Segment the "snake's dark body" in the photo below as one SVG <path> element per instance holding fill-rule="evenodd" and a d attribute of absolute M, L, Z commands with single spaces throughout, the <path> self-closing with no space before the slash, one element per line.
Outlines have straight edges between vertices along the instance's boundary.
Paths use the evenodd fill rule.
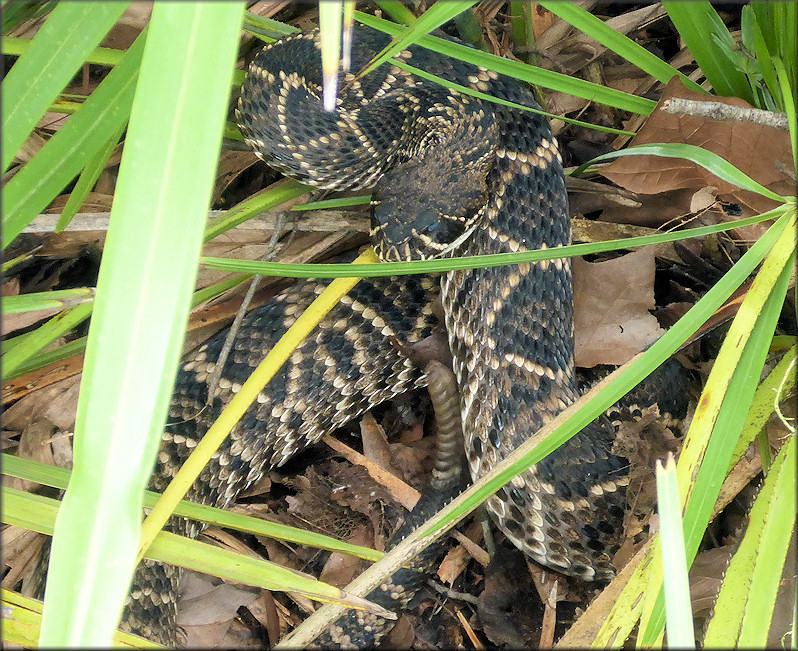
<path fill-rule="evenodd" d="M 411 345 L 431 334 L 437 323 L 434 303 L 440 296 L 460 391 L 468 461 L 474 477 L 485 473 L 577 397 L 573 350 L 570 265 L 566 259 L 540 263 L 451 272 L 441 280 L 411 277 L 362 280 L 297 350 L 251 407 L 187 496 L 195 501 L 223 507 L 266 472 L 347 420 L 425 380 L 421 372 L 388 339 Z M 269 164 L 304 181 L 331 188 L 370 187 L 387 171 L 409 165 L 413 169 L 396 183 L 420 176 L 413 165 L 436 140 L 410 118 L 429 122 L 441 106 L 466 103 L 479 119 L 492 115 L 493 123 L 484 127 L 494 142 L 487 156 L 487 180 L 472 193 L 484 203 L 474 232 L 458 254 L 487 254 L 560 247 L 571 242 L 561 159 L 545 118 L 537 114 L 480 102 L 415 79 L 388 63 L 357 83 L 347 78 L 339 109 L 353 109 L 354 132 L 337 113 L 324 114 L 312 92 L 320 88 L 319 56 L 314 35 L 299 35 L 267 47 L 253 64 L 242 92 L 239 120 L 246 139 Z M 590 581 L 612 576 L 611 556 L 620 539 L 628 478 L 627 461 L 611 453 L 615 432 L 608 420 L 599 419 L 529 471 L 516 478 L 486 502 L 498 525 L 517 546 L 546 566 Z M 245 318 L 210 408 L 205 408 L 209 376 L 222 345 L 223 333 L 206 343 L 179 373 L 152 488 L 162 490 L 223 407 L 265 355 L 326 283 L 302 282 Z M 168 644 L 174 643 L 176 570 L 146 563 L 137 573 L 127 618 L 140 634 Z M 416 47 L 401 54 L 406 62 L 452 81 L 525 106 L 537 107 L 530 91 L 514 80 Z M 357 29 L 351 69 L 357 70 L 390 41 L 384 34 Z M 453 177 L 434 174 L 427 179 L 429 200 L 445 204 L 452 189 L 462 194 L 458 182 L 469 175 L 469 169 Z M 443 228 L 458 236 L 467 217 L 458 214 L 454 226 Z"/>

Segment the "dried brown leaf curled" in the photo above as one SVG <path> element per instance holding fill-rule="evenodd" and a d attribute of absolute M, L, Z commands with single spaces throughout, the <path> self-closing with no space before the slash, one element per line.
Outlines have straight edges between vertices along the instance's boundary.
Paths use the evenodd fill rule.
<path fill-rule="evenodd" d="M 605 262 L 589 263 L 578 257 L 573 261 L 575 358 L 577 366 L 591 368 L 598 364 L 620 365 L 624 363 L 665 333 L 649 310 L 655 307 L 653 288 L 655 266 L 653 250 L 647 247 L 637 251 Z"/>
<path fill-rule="evenodd" d="M 717 154 L 761 184 L 779 194 L 794 194 L 795 179 L 790 177 L 788 170 L 792 169 L 791 145 L 788 132 L 751 122 L 720 121 L 702 117 L 667 113 L 659 108 L 668 100 L 675 97 L 698 101 L 714 101 L 737 107 L 751 108 L 750 104 L 741 99 L 710 96 L 686 89 L 677 77 L 673 77 L 666 87 L 657 107 L 632 141 L 631 145 L 658 143 L 686 143 L 704 148 Z M 618 159 L 601 170 L 604 176 L 627 190 L 643 194 L 655 194 L 676 189 L 698 189 L 708 186 L 717 187 L 719 198 L 741 204 L 756 214 L 775 207 L 775 202 L 752 192 L 744 191 L 717 177 L 703 168 L 687 160 L 649 156 L 636 156 Z"/>

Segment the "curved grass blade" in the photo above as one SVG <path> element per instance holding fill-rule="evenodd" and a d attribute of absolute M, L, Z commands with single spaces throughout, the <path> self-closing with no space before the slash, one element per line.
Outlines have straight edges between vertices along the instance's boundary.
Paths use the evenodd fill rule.
<path fill-rule="evenodd" d="M 261 191 L 249 197 L 232 208 L 223 215 L 209 221 L 204 236 L 205 243 L 253 217 L 293 199 L 308 193 L 310 188 L 292 179 L 284 179 Z"/>
<path fill-rule="evenodd" d="M 656 568 L 655 557 L 655 540 L 647 542 L 647 551 L 643 553 L 621 592 L 616 598 L 610 612 L 602 617 L 604 623 L 593 637 L 591 645 L 621 647 L 639 621 L 644 605 L 644 596 L 648 587 L 651 569 Z M 789 220 L 794 216 L 786 213 L 765 234 L 766 241 L 758 240 L 707 294 L 698 301 L 687 316 L 696 309 L 696 318 L 703 323 L 723 302 L 715 302 L 718 294 L 728 297 L 756 268 L 778 240 L 790 227 Z M 692 451 L 683 451 L 677 467 L 679 475 L 688 474 L 695 467 L 694 463 L 685 471 L 686 462 L 681 461 L 691 456 L 700 459 L 707 446 L 700 440 L 696 443 L 691 443 Z M 709 310 L 704 310 L 705 301 L 710 301 L 716 306 Z M 684 317 L 673 327 L 680 327 Z M 689 520 L 685 516 L 685 531 Z M 694 516 L 690 513 L 690 522 L 694 521 Z M 694 431 L 693 441 L 697 438 Z M 680 494 L 686 496 L 686 490 Z M 669 336 L 673 328 L 665 336 Z"/>
<path fill-rule="evenodd" d="M 790 82 L 787 72 L 781 59 L 776 58 L 773 62 L 778 78 L 784 104 L 785 111 L 787 114 L 790 126 L 789 132 L 790 134 L 794 166 L 794 170 L 798 173 L 798 125 L 796 115 L 796 107 L 793 96 L 794 91 L 790 86 Z"/>
<path fill-rule="evenodd" d="M 55 228 L 56 233 L 62 232 L 69 224 L 85 201 L 107 164 L 125 130 L 126 125 L 122 124 L 107 142 L 107 143 L 95 152 L 79 175 L 78 179 L 62 210 Z"/>
<path fill-rule="evenodd" d="M 205 434 L 168 486 L 160 499 L 142 525 L 139 549 L 139 558 L 144 553 L 168 519 L 176 506 L 186 493 L 219 446 L 273 376 L 278 371 L 294 350 L 332 307 L 358 282 L 359 278 L 348 277 L 335 280 L 322 292 L 280 339 L 249 377 Z M 377 259 L 370 247 L 352 265 Z"/>
<path fill-rule="evenodd" d="M 366 277 L 439 273 L 450 270 L 484 268 L 526 262 L 532 262 L 631 248 L 701 236 L 762 222 L 781 216 L 785 210 L 782 206 L 761 215 L 716 225 L 653 235 L 573 245 L 551 249 L 478 256 L 466 256 L 435 260 L 394 263 L 363 264 L 352 270 L 348 264 L 308 264 L 272 263 L 234 259 L 203 257 L 199 262 L 209 268 L 233 272 L 297 278 L 336 278 L 353 276 Z"/>
<path fill-rule="evenodd" d="M 244 22 L 242 29 L 250 33 L 267 42 L 272 42 L 284 36 L 300 32 L 300 29 L 272 19 L 257 15 L 247 10 L 244 15 Z"/>
<path fill-rule="evenodd" d="M 586 99 L 643 115 L 649 115 L 656 106 L 655 102 L 619 91 L 557 73 L 493 55 L 432 36 L 426 35 L 417 41 L 418 45 L 453 58 L 489 69 L 526 82 Z M 400 36 L 408 28 L 356 11 L 356 19 L 363 24 L 394 36 Z"/>
<path fill-rule="evenodd" d="M 2 304 L 2 314 L 6 315 L 46 309 L 57 308 L 63 309 L 92 299 L 96 293 L 93 288 L 86 287 L 64 290 L 58 290 L 47 292 L 41 292 L 4 297 Z"/>
<path fill-rule="evenodd" d="M 175 509 L 174 514 L 200 522 L 260 535 L 289 542 L 342 553 L 372 561 L 379 560 L 384 554 L 373 549 L 347 543 L 325 535 L 286 525 L 209 506 L 181 500 Z M 62 490 L 67 487 L 71 474 L 70 470 L 3 453 L 2 458 L 4 475 L 31 481 Z M 144 494 L 144 508 L 151 509 L 160 497 L 160 493 L 147 490 Z"/>
<path fill-rule="evenodd" d="M 6 382 L 60 361 L 67 359 L 84 351 L 87 337 L 82 337 L 51 350 L 49 350 L 29 359 L 18 366 L 13 373 L 8 373 L 2 378 Z"/>
<path fill-rule="evenodd" d="M 88 52 L 85 56 L 83 62 L 99 65 L 112 66 L 116 65 L 121 60 L 126 51 L 103 47 L 95 47 Z M 1 49 L 2 53 L 6 55 L 14 55 L 19 56 L 24 54 L 31 47 L 32 39 L 5 36 L 2 40 Z"/>
<path fill-rule="evenodd" d="M 656 143 L 643 145 L 633 146 L 621 151 L 601 155 L 581 165 L 572 174 L 577 177 L 593 164 L 627 156 L 653 155 L 668 158 L 678 158 L 688 160 L 703 167 L 721 179 L 745 190 L 751 191 L 779 202 L 794 202 L 795 198 L 782 197 L 757 182 L 715 153 L 697 146 L 683 143 Z"/>
<path fill-rule="evenodd" d="M 37 329 L 6 342 L 6 346 L 13 345 L 2 354 L 3 379 L 7 379 L 17 372 L 20 366 L 49 344 L 81 323 L 91 315 L 93 307 L 92 300 L 79 304 L 58 314 Z"/>
<path fill-rule="evenodd" d="M 458 0 L 460 1 L 437 2 L 428 9 L 407 29 L 373 58 L 362 72 L 358 76 L 364 76 L 395 55 L 402 50 L 416 43 L 418 39 L 429 34 L 441 25 L 467 10 L 477 2 L 477 0 Z"/>
<path fill-rule="evenodd" d="M 4 642 L 18 645 L 28 648 L 36 648 L 40 631 L 42 606 L 42 602 L 26 597 L 20 594 L 3 589 L 0 599 L 0 606 L 3 610 L 3 627 L 2 638 Z M 121 631 L 115 631 L 113 642 L 115 646 L 126 648 L 160 649 L 166 648 L 141 638 Z"/>
<path fill-rule="evenodd" d="M 795 385 L 796 378 L 793 369 L 798 352 L 798 348 L 794 344 L 784 355 L 777 365 L 773 368 L 757 389 L 755 394 L 739 439 L 732 457 L 728 472 L 730 472 L 734 466 L 762 430 L 768 420 L 775 411 L 776 405 L 775 401 L 780 393 L 787 396 L 791 395 Z"/>
<path fill-rule="evenodd" d="M 657 506 L 662 543 L 660 547 L 664 585 L 666 620 L 669 646 L 675 648 L 694 648 L 695 645 L 687 566 L 685 555 L 681 509 L 674 458 L 669 454 L 664 467 L 658 459 L 656 465 Z"/>
<path fill-rule="evenodd" d="M 744 254 L 731 270 L 713 287 L 659 340 L 646 351 L 615 371 L 516 450 L 506 459 L 404 540 L 347 587 L 347 592 L 360 595 L 366 594 L 379 582 L 380 577 L 397 569 L 408 554 L 416 553 L 443 533 L 503 485 L 558 447 L 585 426 L 655 369 L 687 340 L 753 271 L 788 226 L 788 217 L 782 217 Z M 317 631 L 327 626 L 342 614 L 341 608 L 324 606 L 305 621 L 302 626 L 280 643 L 277 648 L 296 648 L 308 644 Z M 627 604 L 626 609 L 633 610 L 633 604 Z"/>
<path fill-rule="evenodd" d="M 786 293 L 791 268 L 788 262 L 793 256 L 795 248 L 794 238 L 795 212 L 788 216 L 789 230 L 782 233 L 764 262 L 730 328 L 703 392 L 684 443 L 678 466 L 680 492 L 686 505 L 684 512 L 686 550 L 688 562 L 692 562 L 709 521 L 745 419 L 753 398 L 773 333 Z M 659 569 L 655 564 L 649 567 L 646 604 L 641 617 L 641 645 L 651 645 L 661 637 L 664 625 L 664 610 Z"/>
<path fill-rule="evenodd" d="M 219 149 L 243 11 L 241 3 L 163 3 L 154 7 L 113 207 L 100 273 L 79 401 L 74 445 L 75 469 L 56 522 L 45 601 L 40 645 L 107 646 L 119 618 L 135 564 L 143 492 L 155 458 L 180 351 Z M 110 74 L 120 71 L 121 62 Z"/>
<path fill-rule="evenodd" d="M 737 69 L 725 55 L 712 36 L 727 43 L 732 50 L 734 46 L 726 26 L 710 3 L 704 0 L 697 0 L 688 3 L 671 0 L 663 0 L 663 5 L 677 30 L 717 95 L 737 97 L 753 103 L 753 98 L 750 87 L 744 74 Z"/>
<path fill-rule="evenodd" d="M 297 592 L 322 603 L 338 603 L 358 609 L 368 609 L 385 615 L 387 611 L 360 598 L 351 598 L 343 591 L 309 576 L 267 561 L 166 532 L 161 532 L 148 550 L 147 558 L 209 574 L 225 579 L 271 590 Z M 52 533 L 57 514 L 63 507 L 57 500 L 7 487 L 2 487 L 2 498 L 8 509 L 4 510 L 2 518 L 3 522 L 48 535 Z"/>
<path fill-rule="evenodd" d="M 795 523 L 796 493 L 796 453 L 795 436 L 791 435 L 778 454 L 750 511 L 749 523 L 739 548 L 731 560 L 715 605 L 714 614 L 708 625 L 704 642 L 706 648 L 719 647 L 766 648 L 778 588 Z"/>
<path fill-rule="evenodd" d="M 540 4 L 549 11 L 555 14 L 582 32 L 633 64 L 659 81 L 666 85 L 673 76 L 679 76 L 683 84 L 690 89 L 704 94 L 708 94 L 701 86 L 643 47 L 626 36 L 617 32 L 595 16 L 578 5 L 570 2 L 558 2 L 550 0 L 540 0 Z"/>
<path fill-rule="evenodd" d="M 446 80 L 441 77 L 428 73 L 399 59 L 392 59 L 391 63 L 402 69 L 406 70 L 421 78 L 429 80 L 448 88 L 456 90 L 461 93 L 481 99 L 485 101 L 545 116 L 551 119 L 558 119 L 568 124 L 572 124 L 599 131 L 633 137 L 635 133 L 592 124 L 579 120 L 557 115 L 538 109 L 501 99 Z"/>
<path fill-rule="evenodd" d="M 83 64 L 87 55 L 102 39 L 126 9 L 128 2 L 90 2 L 77 1 L 58 4 L 37 33 L 24 55 L 17 60 L 3 81 L 2 104 L 3 127 L 2 146 L 2 169 L 6 171 L 17 152 L 50 105 Z"/>
<path fill-rule="evenodd" d="M 403 4 L 398 0 L 377 0 L 375 4 L 385 13 L 398 23 L 409 26 L 413 25 L 417 19 L 413 13 Z"/>
<path fill-rule="evenodd" d="M 13 373 L 4 368 L 3 380 L 7 381 L 39 369 L 77 354 L 82 353 L 85 348 L 87 337 L 82 337 L 47 352 L 29 356 L 14 368 Z M 220 282 L 195 292 L 192 298 L 192 308 L 219 295 L 252 276 L 241 276 Z M 42 297 L 46 300 L 50 295 L 59 292 L 42 293 Z M 87 288 L 91 293 L 93 299 L 95 289 L 91 288 Z M 63 290 L 70 293 L 75 290 Z M 25 338 L 33 333 L 26 333 Z M 2 344 L 7 346 L 8 340 Z M 4 298 L 4 304 L 8 300 Z M 52 339 L 46 343 L 51 343 Z"/>
<path fill-rule="evenodd" d="M 57 195 L 84 168 L 88 162 L 128 120 L 147 32 L 145 28 L 119 62 L 67 122 L 17 174 L 5 186 L 2 196 L 2 227 L 3 247 L 7 246 Z"/>

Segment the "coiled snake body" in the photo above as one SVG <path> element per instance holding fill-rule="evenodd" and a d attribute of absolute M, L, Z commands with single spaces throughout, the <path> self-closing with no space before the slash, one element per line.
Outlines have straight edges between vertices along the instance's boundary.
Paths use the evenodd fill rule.
<path fill-rule="evenodd" d="M 266 162 L 289 175 L 322 188 L 374 188 L 376 248 L 386 257 L 500 253 L 564 246 L 571 240 L 560 154 L 545 119 L 538 114 L 482 102 L 415 77 L 387 63 L 360 81 L 346 74 L 335 113 L 321 110 L 318 37 L 304 33 L 267 46 L 251 66 L 237 112 L 246 140 Z M 434 302 L 440 293 L 458 383 L 469 465 L 475 478 L 486 472 L 577 397 L 573 356 L 571 279 L 568 260 L 446 273 L 442 280 L 412 277 L 362 280 L 298 349 L 249 410 L 190 492 L 188 499 L 221 506 L 229 504 L 242 489 L 328 431 L 414 385 L 424 385 L 425 377 L 386 338 L 410 344 L 429 336 L 436 324 Z M 624 487 L 628 481 L 626 460 L 610 453 L 615 432 L 607 420 L 598 420 L 486 502 L 500 529 L 532 558 L 561 572 L 591 580 L 612 576 L 611 555 L 618 543 L 624 512 Z M 304 281 L 246 317 L 210 409 L 205 409 L 208 375 L 213 371 L 224 334 L 211 340 L 180 370 L 157 468 L 152 487 L 161 491 L 224 405 L 266 353 L 325 284 Z M 128 608 L 140 634 L 173 644 L 176 570 L 147 563 L 140 566 Z M 400 54 L 406 62 L 448 80 L 526 106 L 537 107 L 530 91 L 514 80 L 416 47 Z M 362 28 L 355 31 L 352 70 L 358 70 L 389 42 L 388 36 Z"/>

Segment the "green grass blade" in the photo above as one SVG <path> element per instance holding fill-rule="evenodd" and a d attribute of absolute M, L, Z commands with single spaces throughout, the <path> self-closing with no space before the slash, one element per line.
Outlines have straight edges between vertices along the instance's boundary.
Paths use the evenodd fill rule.
<path fill-rule="evenodd" d="M 587 425 L 643 379 L 663 362 L 697 330 L 747 276 L 772 246 L 776 237 L 781 236 L 788 226 L 794 225 L 794 215 L 783 217 L 756 243 L 749 250 L 731 270 L 692 307 L 690 311 L 644 353 L 631 364 L 624 373 L 610 384 L 605 390 L 584 405 L 579 412 L 556 430 L 544 441 L 512 464 L 492 482 L 485 485 L 478 494 L 469 496 L 467 503 L 472 508 L 513 477 L 551 452 Z M 745 256 L 749 256 L 744 264 L 740 265 Z"/>
<path fill-rule="evenodd" d="M 28 373 L 35 371 L 83 352 L 86 343 L 87 337 L 82 337 L 31 358 L 20 364 L 13 373 L 4 372 L 3 381 L 7 382 Z"/>
<path fill-rule="evenodd" d="M 386 569 L 395 567 L 397 558 L 401 558 L 412 550 L 418 551 L 422 538 L 431 539 L 471 511 L 501 486 L 558 447 L 595 418 L 666 359 L 719 307 L 756 267 L 788 225 L 789 219 L 786 215 L 778 221 L 746 252 L 729 272 L 697 302 L 693 308 L 647 351 L 614 372 L 597 387 L 559 415 L 540 433 L 534 435 L 492 470 L 399 544 L 349 586 L 350 590 L 367 586 Z M 340 614 L 340 609 L 325 606 L 312 615 L 303 625 L 306 631 L 311 631 L 335 620 Z M 300 648 L 309 642 L 306 636 L 293 635 L 285 642 Z M 627 609 L 633 609 L 636 605 L 630 603 Z"/>
<path fill-rule="evenodd" d="M 781 216 L 785 210 L 782 206 L 757 216 L 731 222 L 661 234 L 573 245 L 551 249 L 513 253 L 476 256 L 466 256 L 435 260 L 394 263 L 364 264 L 351 271 L 348 264 L 308 264 L 276 263 L 209 257 L 201 259 L 201 263 L 209 268 L 238 273 L 250 273 L 282 277 L 307 278 L 372 277 L 437 273 L 450 270 L 482 268 L 527 262 L 534 262 L 615 250 L 627 249 L 701 236 L 763 222 Z"/>
<path fill-rule="evenodd" d="M 296 348 L 318 324 L 321 320 L 360 279 L 351 277 L 333 280 L 302 313 L 252 372 L 240 389 L 221 412 L 167 486 L 163 494 L 142 525 L 141 529 L 140 556 L 144 552 L 167 521 L 176 506 L 190 488 L 235 425 Z M 366 261 L 378 259 L 372 248 L 368 247 L 352 264 L 353 267 Z"/>
<path fill-rule="evenodd" d="M 257 15 L 249 11 L 245 11 L 244 25 L 242 29 L 251 33 L 268 42 L 272 42 L 284 36 L 300 32 L 299 28 L 268 18 Z"/>
<path fill-rule="evenodd" d="M 88 52 L 84 58 L 84 62 L 100 65 L 110 66 L 114 66 L 121 60 L 126 51 L 102 47 L 95 47 Z M 2 41 L 2 53 L 8 55 L 14 55 L 19 56 L 27 52 L 32 43 L 32 39 L 12 37 L 4 37 Z"/>
<path fill-rule="evenodd" d="M 649 115 L 656 106 L 656 102 L 578 79 L 493 55 L 442 39 L 427 35 L 419 39 L 417 44 L 431 50 L 474 65 L 483 66 L 488 69 L 533 84 L 574 95 L 586 99 L 643 115 Z M 399 36 L 408 28 L 356 11 L 356 17 L 359 22 L 393 36 Z"/>
<path fill-rule="evenodd" d="M 52 102 L 84 63 L 86 55 L 99 43 L 127 7 L 127 2 L 90 2 L 77 1 L 59 3 L 36 35 L 26 53 L 19 58 L 3 81 L 2 104 L 3 127 L 2 146 L 2 169 L 6 171 L 17 152 Z"/>
<path fill-rule="evenodd" d="M 392 59 L 392 64 L 400 68 L 408 71 L 421 78 L 429 80 L 462 93 L 493 103 L 514 108 L 518 110 L 531 112 L 571 124 L 599 131 L 633 137 L 635 133 L 609 127 L 605 127 L 566 117 L 553 114 L 545 111 L 498 98 L 446 80 L 441 77 L 428 73 L 399 59 Z"/>
<path fill-rule="evenodd" d="M 128 120 L 146 36 L 146 29 L 139 36 L 121 60 L 110 72 L 81 107 L 26 165 L 7 183 L 2 194 L 3 246 L 7 246 L 36 215 L 40 214 L 69 182 L 76 177 L 94 155 Z"/>
<path fill-rule="evenodd" d="M 308 193 L 312 189 L 291 179 L 286 179 L 249 197 L 232 208 L 223 215 L 209 221 L 204 237 L 206 242 L 229 230 L 253 217 L 293 199 Z"/>
<path fill-rule="evenodd" d="M 794 434 L 787 439 L 777 456 L 751 509 L 746 533 L 726 572 L 706 634 L 704 643 L 706 647 L 723 647 L 766 648 L 776 595 L 795 522 L 796 451 Z"/>
<path fill-rule="evenodd" d="M 317 601 L 345 603 L 350 606 L 363 607 L 366 603 L 362 600 L 351 600 L 339 589 L 320 581 L 270 562 L 251 557 L 167 532 L 161 532 L 151 546 L 147 555 L 149 559 L 211 574 L 229 580 L 277 591 L 299 592 Z M 64 507 L 57 500 L 7 487 L 2 487 L 2 499 L 6 507 L 2 515 L 3 522 L 49 535 L 53 530 L 57 515 Z M 45 600 L 42 631 L 46 630 L 47 604 Z"/>
<path fill-rule="evenodd" d="M 694 145 L 679 143 L 655 143 L 645 145 L 633 146 L 621 151 L 601 155 L 585 163 L 575 170 L 574 175 L 579 175 L 592 164 L 626 156 L 652 155 L 670 158 L 679 158 L 691 161 L 703 167 L 718 177 L 743 189 L 751 191 L 780 202 L 785 202 L 789 200 L 773 192 L 752 179 L 721 157 L 713 152 Z"/>
<path fill-rule="evenodd" d="M 78 406 L 74 447 L 75 469 L 56 522 L 45 601 L 40 645 L 107 646 L 119 618 L 135 563 L 143 491 L 155 459 L 181 348 L 221 138 L 243 10 L 240 3 L 163 3 L 154 7 L 103 257 Z"/>
<path fill-rule="evenodd" d="M 93 303 L 88 301 L 64 311 L 50 319 L 46 323 L 35 330 L 15 338 L 13 347 L 5 351 L 2 357 L 2 367 L 4 380 L 14 375 L 23 363 L 30 359 L 45 347 L 89 317 L 92 311 Z"/>
<path fill-rule="evenodd" d="M 687 565 L 685 555 L 682 518 L 675 463 L 672 455 L 669 455 L 665 466 L 658 460 L 656 466 L 657 504 L 662 543 L 660 547 L 663 573 L 668 645 L 673 648 L 694 648 L 695 644 Z"/>
<path fill-rule="evenodd" d="M 4 297 L 2 304 L 2 315 L 57 308 L 62 309 L 93 299 L 95 293 L 93 288 L 76 288 L 72 289 L 35 293 Z"/>
<path fill-rule="evenodd" d="M 382 552 L 340 541 L 328 536 L 273 522 L 257 517 L 248 516 L 209 506 L 181 500 L 173 513 L 177 515 L 209 524 L 327 550 L 339 552 L 368 560 L 376 561 L 384 555 Z M 2 453 L 3 475 L 31 481 L 62 490 L 67 487 L 71 474 L 70 470 Z M 152 508 L 160 497 L 159 493 L 147 490 L 144 494 L 144 508 Z"/>
<path fill-rule="evenodd" d="M 36 648 L 39 636 L 41 621 L 42 602 L 26 597 L 14 592 L 3 589 L 1 601 L 3 612 L 3 642 L 15 644 L 28 648 Z M 114 645 L 120 647 L 154 649 L 166 648 L 134 635 L 117 631 L 114 636 Z"/>
<path fill-rule="evenodd" d="M 795 385 L 794 363 L 798 354 L 798 349 L 794 344 L 783 356 L 779 362 L 762 382 L 756 391 L 744 425 L 727 472 L 731 471 L 764 427 L 775 410 L 774 396 L 778 395 L 780 388 L 783 395 L 790 396 Z"/>
<path fill-rule="evenodd" d="M 541 0 L 539 4 L 570 24 L 661 82 L 665 85 L 674 76 L 679 76 L 683 84 L 688 88 L 697 92 L 706 93 L 699 85 L 658 57 L 628 37 L 617 32 L 591 13 L 574 3 L 548 0 Z"/>
<path fill-rule="evenodd" d="M 731 326 L 711 373 L 687 435 L 679 463 L 680 492 L 688 500 L 684 518 L 687 561 L 692 562 L 709 521 L 734 450 L 752 401 L 787 290 L 791 268 L 788 263 L 795 251 L 794 235 L 790 230 L 782 234 L 765 261 Z M 661 588 L 662 576 L 651 570 L 648 584 L 649 595 L 656 594 L 656 599 L 648 598 L 649 608 L 645 609 L 641 618 L 641 645 L 652 645 L 661 637 L 664 626 L 664 605 Z M 793 211 L 789 216 L 791 230 L 795 225 L 795 215 Z"/>
<path fill-rule="evenodd" d="M 55 228 L 56 233 L 62 232 L 68 225 L 85 201 L 107 164 L 126 128 L 126 124 L 122 124 L 103 147 L 97 150 L 93 156 L 88 160 L 86 166 L 81 172 L 79 177 L 62 210 Z"/>
<path fill-rule="evenodd" d="M 87 337 L 82 337 L 57 348 L 28 358 L 17 365 L 13 372 L 4 369 L 3 379 L 7 381 L 44 367 L 83 352 L 85 348 Z M 223 281 L 197 291 L 193 295 L 191 304 L 193 308 L 203 302 L 211 299 L 246 280 L 249 276 L 241 276 Z M 41 293 L 44 300 L 48 299 L 50 294 L 57 294 L 58 292 Z M 13 341 L 33 334 L 29 333 L 20 337 L 16 337 Z M 90 288 L 91 296 L 94 297 L 94 289 Z M 8 344 L 8 340 L 3 343 L 4 347 Z M 68 293 L 75 290 L 63 290 Z M 4 304 L 8 300 L 4 298 Z"/>
<path fill-rule="evenodd" d="M 395 37 L 392 43 L 387 46 L 380 52 L 373 59 L 366 67 L 360 76 L 364 76 L 395 55 L 402 50 L 416 43 L 418 39 L 429 34 L 444 23 L 465 11 L 475 4 L 477 0 L 457 0 L 459 1 L 438 2 L 434 4 L 407 29 L 399 37 Z"/>
<path fill-rule="evenodd" d="M 776 70 L 784 104 L 784 108 L 789 120 L 790 130 L 789 128 L 794 165 L 794 171 L 798 172 L 798 124 L 796 116 L 796 107 L 793 96 L 794 91 L 790 86 L 790 81 L 783 62 L 780 58 L 774 58 L 773 63 Z"/>
<path fill-rule="evenodd" d="M 403 4 L 398 0 L 377 0 L 375 3 L 380 9 L 398 23 L 409 26 L 414 24 L 417 19 L 413 13 Z"/>
<path fill-rule="evenodd" d="M 2 3 L 2 29 L 4 35 L 8 33 L 23 22 L 27 20 L 35 20 L 42 17 L 53 9 L 55 4 L 54 0 L 46 0 L 43 2 L 11 2 L 7 0 Z"/>
<path fill-rule="evenodd" d="M 680 2 L 676 0 L 663 0 L 663 5 L 677 30 L 717 95 L 738 97 L 753 103 L 753 98 L 749 84 L 744 74 L 735 68 L 712 37 L 713 35 L 720 39 L 732 40 L 726 27 L 711 4 L 704 0 L 689 2 Z"/>
<path fill-rule="evenodd" d="M 654 581 L 653 591 L 656 596 L 660 583 L 652 575 L 659 567 L 655 561 L 657 539 L 648 544 L 648 551 L 635 570 L 604 621 L 593 642 L 597 646 L 621 646 L 637 624 L 645 607 L 649 613 L 653 606 L 645 602 L 644 597 Z M 695 317 L 702 323 L 721 305 L 725 298 L 753 272 L 763 259 L 785 233 L 791 234 L 794 222 L 794 211 L 785 211 L 784 215 L 757 241 L 723 277 L 696 304 L 689 312 L 653 346 L 659 345 L 662 340 L 670 336 L 674 329 L 683 327 L 682 323 L 695 312 Z M 700 432 L 695 417 L 677 466 L 681 482 L 699 471 L 701 460 L 710 454 L 707 450 L 706 440 L 708 436 L 706 429 Z M 691 512 L 689 518 L 685 515 L 685 533 L 694 526 L 697 517 Z M 689 493 L 688 480 L 680 484 L 680 494 L 684 499 Z M 724 395 L 719 389 L 717 393 L 708 392 L 714 403 Z M 711 456 L 719 459 L 723 456 L 714 450 Z M 656 606 L 656 597 L 649 597 L 650 601 Z M 700 494 L 709 494 L 701 487 Z M 693 559 L 688 550 L 688 559 Z M 708 411 L 708 406 L 701 411 Z M 713 507 L 715 500 L 711 498 Z M 725 463 L 728 468 L 728 458 Z"/>

